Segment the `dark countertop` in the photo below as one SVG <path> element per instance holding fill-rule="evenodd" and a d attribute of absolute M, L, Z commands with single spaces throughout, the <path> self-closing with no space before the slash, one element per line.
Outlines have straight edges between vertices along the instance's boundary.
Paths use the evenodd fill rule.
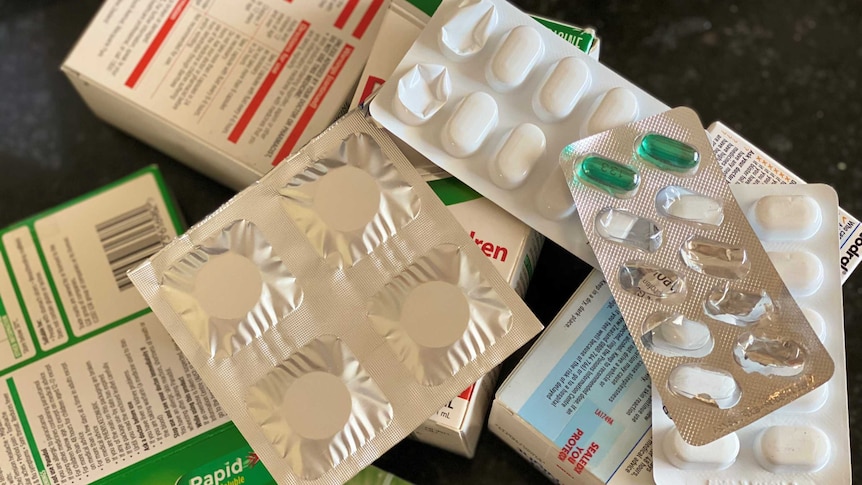
<path fill-rule="evenodd" d="M 831 2 L 791 2 L 678 0 L 651 4 L 618 0 L 572 2 L 557 0 L 522 0 L 514 2 L 529 12 L 579 25 L 594 25 L 602 41 L 601 58 L 604 63 L 671 106 L 686 105 L 696 109 L 705 123 L 721 119 L 807 181 L 826 183 L 836 188 L 843 208 L 862 217 L 862 140 L 862 101 L 857 80 L 862 76 L 862 49 L 858 40 L 862 27 L 862 4 L 847 0 Z M 0 227 L 80 195 L 152 163 L 159 164 L 188 221 L 195 222 L 227 200 L 232 192 L 93 117 L 58 68 L 101 3 L 97 0 L 0 0 L 0 195 Z M 476 458 L 470 461 L 410 440 L 401 443 L 379 460 L 379 465 L 415 482 L 529 483 L 542 481 L 541 475 L 493 435 L 484 432 Z M 588 267 L 549 242 L 542 254 L 526 301 L 546 325 L 587 272 Z M 862 332 L 853 324 L 862 314 L 862 276 L 854 275 L 844 286 L 844 299 L 851 440 L 854 464 L 860 464 L 862 431 Z M 862 467 L 853 474 L 862 482 Z M 517 361 L 510 358 L 504 372 Z"/>

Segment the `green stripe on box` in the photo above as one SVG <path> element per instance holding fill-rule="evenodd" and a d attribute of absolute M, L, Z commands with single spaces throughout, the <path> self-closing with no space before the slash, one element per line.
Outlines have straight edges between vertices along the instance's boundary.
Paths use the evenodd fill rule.
<path fill-rule="evenodd" d="M 480 198 L 483 196 L 454 177 L 450 177 L 427 182 L 428 184 L 443 203 L 447 206 L 461 203 Z"/>
<path fill-rule="evenodd" d="M 26 416 L 16 387 L 12 378 L 6 379 L 6 381 L 15 410 L 17 414 L 31 454 L 43 485 L 50 485 L 50 480 L 45 469 L 44 465 Z"/>

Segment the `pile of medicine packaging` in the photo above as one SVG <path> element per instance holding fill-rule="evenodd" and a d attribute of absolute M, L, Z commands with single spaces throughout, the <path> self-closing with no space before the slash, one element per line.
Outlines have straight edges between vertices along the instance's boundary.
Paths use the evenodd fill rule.
<path fill-rule="evenodd" d="M 735 134 L 710 134 L 691 108 L 671 108 L 600 63 L 593 31 L 583 29 L 589 44 L 564 38 L 503 0 L 351 0 L 340 14 L 319 10 L 297 23 L 304 7 L 287 2 L 260 2 L 257 23 L 270 11 L 288 20 L 273 22 L 266 42 L 285 42 L 283 65 L 262 78 L 265 89 L 248 86 L 251 101 L 225 141 L 196 137 L 197 148 L 176 157 L 237 188 L 263 177 L 128 273 L 130 278 L 277 484 L 345 482 L 367 466 L 539 332 L 539 322 L 489 260 L 482 241 L 464 231 L 415 170 L 430 162 L 597 269 L 548 328 L 566 337 L 538 341 L 501 388 L 493 407 L 491 429 L 553 480 L 570 484 L 595 479 L 605 483 L 845 483 L 851 480 L 840 286 L 854 267 L 840 259 L 838 242 L 857 234 L 859 222 L 845 213 L 836 242 L 837 196 L 827 187 L 800 184 L 729 186 L 736 153 L 754 149 Z M 87 73 L 86 48 L 101 34 L 88 32 L 63 68 L 96 113 L 121 127 L 129 112 L 151 117 L 144 104 L 113 105 L 114 80 L 131 89 L 150 82 L 139 65 L 120 66 L 129 73 Z M 331 122 L 342 98 L 366 58 L 385 52 L 389 39 L 371 39 L 380 27 L 402 41 L 403 57 L 378 62 L 393 69 L 360 83 L 354 99 L 364 99 L 359 108 Z M 289 94 L 295 86 L 277 84 L 280 73 L 306 69 L 300 58 L 324 74 L 311 100 L 297 101 L 301 122 L 271 110 L 273 93 Z M 162 135 L 127 130 L 159 147 L 196 136 L 177 119 Z M 646 430 L 627 437 L 625 450 L 613 444 L 624 433 L 621 415 L 644 424 Z M 255 151 L 255 161 L 244 161 L 232 147 L 240 141 Z M 184 29 L 184 1 L 181 8 L 162 12 Z M 206 158 L 224 145 L 231 160 Z M 558 423 L 535 409 L 559 410 Z M 227 57 L 210 62 L 227 72 Z M 275 113 L 262 122 L 255 109 Z M 147 55 L 158 55 L 160 44 L 152 43 Z M 254 30 L 250 16 L 240 30 Z M 785 170 L 772 160 L 767 171 Z M 320 56 L 313 42 L 327 44 Z"/>

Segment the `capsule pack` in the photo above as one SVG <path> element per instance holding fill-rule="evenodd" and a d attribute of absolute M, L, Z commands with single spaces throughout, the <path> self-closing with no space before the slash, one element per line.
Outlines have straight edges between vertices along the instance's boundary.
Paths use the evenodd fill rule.
<path fill-rule="evenodd" d="M 347 115 L 277 167 L 130 273 L 131 279 L 270 472 L 280 484 L 344 482 L 420 425 L 425 419 L 536 334 L 541 325 L 383 132 L 369 123 L 358 111 Z"/>
<path fill-rule="evenodd" d="M 560 151 L 570 141 L 666 110 L 666 106 L 502 0 L 445 0 L 371 104 L 371 115 L 385 127 L 435 163 L 529 225 L 588 263 L 598 264 L 582 233 L 568 229 L 578 225 L 575 207 L 557 163 Z"/>
<path fill-rule="evenodd" d="M 689 108 L 679 108 L 572 143 L 563 150 L 559 159 L 580 213 L 583 227 L 660 397 L 673 417 L 682 440 L 697 446 L 709 443 L 746 425 L 824 384 L 833 374 L 833 362 L 776 271 L 728 187 L 697 115 Z"/>
<path fill-rule="evenodd" d="M 851 483 L 849 424 L 847 402 L 842 300 L 838 249 L 835 243 L 834 227 L 837 223 L 838 198 L 833 188 L 820 184 L 789 184 L 785 185 L 731 185 L 732 192 L 760 238 L 770 258 L 813 329 L 835 360 L 837 369 L 830 381 L 803 397 L 743 428 L 704 446 L 692 446 L 682 441 L 671 420 L 665 413 L 657 395 L 653 399 L 654 475 L 657 483 L 669 483 L 721 481 L 728 483 L 754 482 L 761 483 Z"/>

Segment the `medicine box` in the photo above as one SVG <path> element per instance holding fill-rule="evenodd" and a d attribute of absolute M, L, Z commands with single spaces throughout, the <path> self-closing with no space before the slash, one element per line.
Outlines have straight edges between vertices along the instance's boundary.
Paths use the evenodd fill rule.
<path fill-rule="evenodd" d="M 715 122 L 707 129 L 713 149 L 729 183 L 734 184 L 785 184 L 804 183 L 806 182 L 721 122 Z M 858 218 L 839 208 L 838 223 L 838 239 L 840 258 L 841 279 L 842 285 L 860 263 L 860 248 L 862 248 L 862 227 Z"/>
<path fill-rule="evenodd" d="M 282 0 L 155 0 L 144 2 L 106 0 L 61 67 L 91 110 L 100 118 L 228 186 L 238 190 L 254 182 L 281 160 L 332 123 L 351 96 L 388 4 L 388 0 L 360 0 L 344 2 L 286 2 Z"/>
<path fill-rule="evenodd" d="M 651 394 L 649 377 L 602 274 L 597 270 L 593 270 L 498 390 L 492 405 L 488 428 L 551 479 L 560 483 L 652 484 Z"/>

